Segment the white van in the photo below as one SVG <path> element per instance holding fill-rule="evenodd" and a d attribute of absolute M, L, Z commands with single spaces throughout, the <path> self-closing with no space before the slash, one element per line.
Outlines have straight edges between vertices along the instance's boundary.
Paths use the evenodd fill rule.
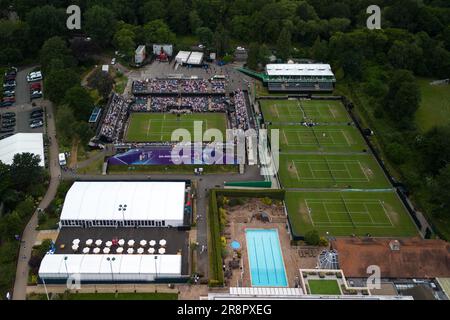
<path fill-rule="evenodd" d="M 59 162 L 60 166 L 65 166 L 67 164 L 66 161 L 66 157 L 64 153 L 59 153 Z"/>
<path fill-rule="evenodd" d="M 41 71 L 35 71 L 37 72 L 32 72 L 27 75 L 27 81 L 30 82 L 38 81 L 42 80 L 42 75 Z"/>

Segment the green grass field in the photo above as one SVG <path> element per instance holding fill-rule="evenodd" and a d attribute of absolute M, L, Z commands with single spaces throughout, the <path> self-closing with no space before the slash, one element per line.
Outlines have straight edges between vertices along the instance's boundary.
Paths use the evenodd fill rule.
<path fill-rule="evenodd" d="M 265 121 L 276 123 L 291 122 L 299 123 L 305 120 L 312 120 L 319 123 L 345 123 L 350 121 L 350 118 L 344 107 L 340 101 L 326 100 L 327 101 L 313 100 L 268 100 L 262 99 L 260 102 L 261 110 L 263 113 Z"/>
<path fill-rule="evenodd" d="M 314 294 L 333 295 L 340 295 L 342 294 L 340 290 L 338 282 L 335 280 L 308 280 L 308 285 L 310 290 L 310 294 Z"/>
<path fill-rule="evenodd" d="M 284 188 L 345 188 L 362 189 L 391 188 L 389 182 L 373 157 L 369 155 L 306 155 L 280 154 L 280 162 L 279 175 Z"/>
<path fill-rule="evenodd" d="M 422 79 L 424 78 L 418 80 L 421 91 L 422 99 L 420 106 L 416 113 L 416 125 L 424 132 L 435 126 L 442 126 L 450 124 L 450 85 L 430 85 L 431 79 Z"/>
<path fill-rule="evenodd" d="M 417 229 L 394 191 L 378 192 L 311 192 L 289 191 L 286 195 L 286 203 L 293 233 L 298 236 L 303 235 L 308 231 L 314 229 L 324 236 L 328 231 L 331 236 L 348 236 L 352 234 L 363 236 L 369 233 L 373 236 L 417 236 Z"/>
<path fill-rule="evenodd" d="M 129 124 L 125 136 L 125 141 L 132 142 L 167 142 L 172 141 L 171 137 L 174 130 L 179 129 L 185 129 L 190 132 L 192 141 L 198 141 L 203 138 L 195 139 L 194 134 L 194 121 L 201 121 L 203 133 L 208 129 L 217 129 L 221 131 L 225 138 L 225 132 L 227 124 L 226 115 L 222 113 L 216 113 L 188 114 L 182 115 L 178 118 L 175 114 L 151 113 L 133 113 L 130 118 Z"/>
<path fill-rule="evenodd" d="M 282 126 L 270 126 L 270 129 L 280 129 L 280 147 L 282 154 L 284 151 L 295 152 L 312 151 L 325 152 L 337 152 L 356 151 L 360 152 L 364 149 L 368 149 L 360 133 L 356 127 L 345 125 L 322 126 L 308 127 L 298 125 Z"/>

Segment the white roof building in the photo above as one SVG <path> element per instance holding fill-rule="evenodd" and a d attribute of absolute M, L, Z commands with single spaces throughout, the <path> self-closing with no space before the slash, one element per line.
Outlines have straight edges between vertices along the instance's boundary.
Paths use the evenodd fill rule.
<path fill-rule="evenodd" d="M 0 161 L 6 164 L 13 164 L 13 159 L 15 154 L 26 153 L 31 153 L 39 156 L 41 160 L 40 162 L 40 166 L 44 167 L 45 163 L 43 141 L 43 133 L 17 133 L 10 137 L 0 140 Z"/>
<path fill-rule="evenodd" d="M 187 62 L 187 64 L 195 65 L 199 65 L 202 63 L 204 54 L 203 52 L 191 52 L 191 53 Z"/>
<path fill-rule="evenodd" d="M 334 73 L 333 73 L 330 64 L 266 64 L 266 71 L 269 76 L 330 76 L 334 77 Z"/>
<path fill-rule="evenodd" d="M 186 51 L 179 51 L 175 59 L 177 63 L 182 64 L 187 63 L 188 60 L 191 53 L 192 52 Z"/>
<path fill-rule="evenodd" d="M 75 182 L 67 193 L 61 215 L 60 222 L 62 226 L 81 226 L 85 227 L 96 226 L 110 227 L 123 226 L 133 227 L 138 226 L 145 227 L 178 226 L 183 225 L 184 217 L 185 193 L 185 182 L 112 182 Z"/>
<path fill-rule="evenodd" d="M 80 281 L 92 281 L 135 282 L 144 281 L 148 282 L 153 281 L 157 278 L 177 278 L 181 276 L 182 272 L 182 255 L 148 255 L 150 254 L 139 255 L 125 254 L 113 255 L 99 254 L 101 255 L 87 254 L 48 254 L 44 256 L 39 269 L 39 277 L 45 281 L 58 280 L 66 280 L 69 276 Z"/>

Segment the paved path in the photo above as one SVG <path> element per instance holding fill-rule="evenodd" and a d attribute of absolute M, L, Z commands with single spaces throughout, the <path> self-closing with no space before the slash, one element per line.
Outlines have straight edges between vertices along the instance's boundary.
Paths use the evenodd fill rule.
<path fill-rule="evenodd" d="M 13 300 L 26 300 L 26 292 L 29 269 L 28 262 L 31 255 L 32 247 L 34 244 L 38 233 L 36 229 L 38 222 L 38 211 L 36 210 L 25 228 L 23 232 L 16 273 L 13 295 Z M 55 196 L 58 188 L 61 173 L 58 161 L 58 148 L 56 136 L 53 108 L 50 102 L 43 102 L 41 106 L 45 106 L 47 118 L 47 134 L 51 141 L 49 149 L 49 158 L 48 162 L 50 170 L 50 183 L 47 191 L 38 208 L 44 209 L 48 206 Z"/>

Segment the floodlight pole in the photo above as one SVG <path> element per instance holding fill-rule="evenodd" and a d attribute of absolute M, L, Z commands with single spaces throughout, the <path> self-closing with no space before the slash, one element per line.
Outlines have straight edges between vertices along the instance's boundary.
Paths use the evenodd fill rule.
<path fill-rule="evenodd" d="M 67 276 L 69 279 L 69 274 L 67 265 L 67 261 L 68 257 L 66 256 L 64 256 L 64 261 L 66 270 Z"/>
<path fill-rule="evenodd" d="M 108 262 L 109 260 L 110 265 L 112 280 L 114 282 L 113 270 L 112 266 L 112 262 L 116 260 L 115 259 L 114 257 L 112 258 L 108 257 L 107 260 Z"/>
<path fill-rule="evenodd" d="M 155 280 L 156 280 L 158 275 L 157 268 L 157 264 L 156 259 L 157 261 L 158 256 L 155 255 L 154 259 L 155 263 Z"/>

